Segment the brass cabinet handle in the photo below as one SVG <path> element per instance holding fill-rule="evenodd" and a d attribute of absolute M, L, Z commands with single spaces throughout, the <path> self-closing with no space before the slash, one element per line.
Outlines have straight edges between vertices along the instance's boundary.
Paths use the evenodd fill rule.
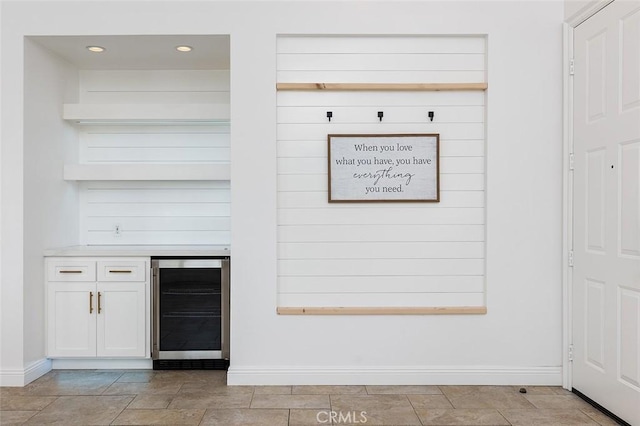
<path fill-rule="evenodd" d="M 98 314 L 102 313 L 101 312 L 101 292 L 98 292 Z"/>
<path fill-rule="evenodd" d="M 64 274 L 82 273 L 84 271 L 78 270 L 60 270 L 59 273 Z"/>
<path fill-rule="evenodd" d="M 107 272 L 112 273 L 132 273 L 132 270 L 110 270 Z"/>
<path fill-rule="evenodd" d="M 90 292 L 89 296 L 89 313 L 92 314 L 93 312 L 93 292 Z"/>

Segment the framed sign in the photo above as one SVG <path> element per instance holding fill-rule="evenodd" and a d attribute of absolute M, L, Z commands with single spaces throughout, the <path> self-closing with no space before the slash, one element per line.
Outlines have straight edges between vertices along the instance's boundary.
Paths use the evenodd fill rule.
<path fill-rule="evenodd" d="M 370 202 L 379 201 L 402 202 L 439 202 L 439 134 L 400 134 L 378 135 L 337 134 L 328 136 L 328 166 L 329 202 Z"/>

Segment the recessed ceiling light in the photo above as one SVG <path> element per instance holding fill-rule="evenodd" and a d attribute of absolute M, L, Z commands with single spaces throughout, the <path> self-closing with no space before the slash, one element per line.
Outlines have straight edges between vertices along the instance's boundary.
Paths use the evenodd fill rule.
<path fill-rule="evenodd" d="M 176 50 L 180 52 L 189 52 L 192 50 L 192 46 L 182 45 L 180 46 L 176 46 Z"/>
<path fill-rule="evenodd" d="M 104 47 L 98 46 L 89 46 L 85 47 L 90 51 L 96 53 L 100 53 L 105 51 L 106 50 Z"/>

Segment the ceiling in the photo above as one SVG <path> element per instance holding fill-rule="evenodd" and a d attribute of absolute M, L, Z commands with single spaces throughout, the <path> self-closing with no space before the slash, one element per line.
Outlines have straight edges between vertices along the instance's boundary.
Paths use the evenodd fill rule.
<path fill-rule="evenodd" d="M 111 35 L 107 36 L 33 36 L 27 37 L 81 69 L 98 69 L 102 70 L 185 69 L 229 69 L 230 59 L 230 39 L 228 35 Z M 101 53 L 91 53 L 86 47 L 98 45 L 107 49 Z M 184 53 L 176 51 L 175 47 L 181 45 L 188 45 L 194 49 L 190 52 Z"/>

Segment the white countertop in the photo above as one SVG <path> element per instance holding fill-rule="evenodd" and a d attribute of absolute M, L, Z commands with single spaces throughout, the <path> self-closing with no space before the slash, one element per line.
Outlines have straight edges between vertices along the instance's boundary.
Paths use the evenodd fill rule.
<path fill-rule="evenodd" d="M 44 250 L 44 256 L 150 256 L 230 256 L 230 248 L 226 246 L 194 245 L 112 245 L 95 245 L 83 246 L 72 246 L 55 248 Z"/>

